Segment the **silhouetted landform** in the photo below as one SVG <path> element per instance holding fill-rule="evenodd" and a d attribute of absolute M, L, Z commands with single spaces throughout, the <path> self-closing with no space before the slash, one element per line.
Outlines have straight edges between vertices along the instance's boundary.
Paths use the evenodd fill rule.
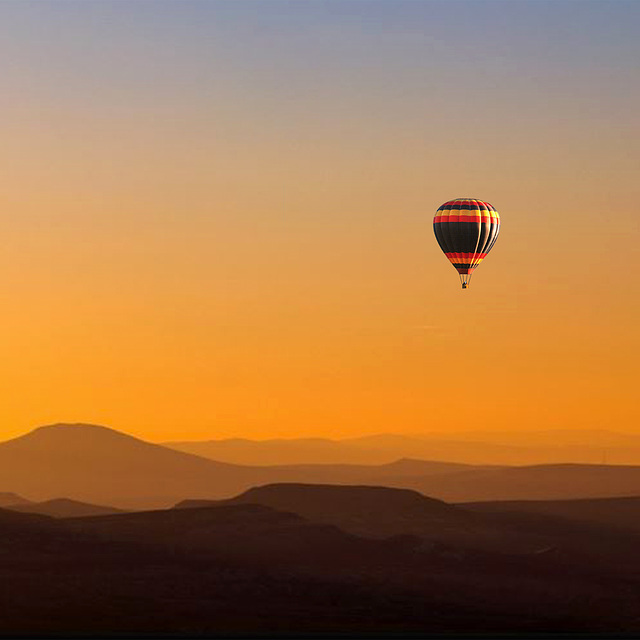
<path fill-rule="evenodd" d="M 435 473 L 470 468 L 464 465 L 408 461 L 400 461 L 379 467 L 351 465 L 298 465 L 275 467 L 252 467 L 220 463 L 150 443 L 102 426 L 61 424 L 41 427 L 25 435 L 0 444 L 0 486 L 27 494 L 39 501 L 64 496 L 75 501 L 113 505 L 124 508 L 149 508 L 170 506 L 185 497 L 222 498 L 234 495 L 254 485 L 275 481 L 335 482 L 340 483 L 364 482 L 379 484 L 381 476 L 400 477 Z"/>
<path fill-rule="evenodd" d="M 39 502 L 63 496 L 73 501 L 109 505 L 123 509 L 142 509 L 165 508 L 185 499 L 222 499 L 234 496 L 252 487 L 280 482 L 309 484 L 368 485 L 413 489 L 423 494 L 449 502 L 589 498 L 640 495 L 640 466 L 563 464 L 514 467 L 478 466 L 405 459 L 382 465 L 300 465 L 253 467 L 221 463 L 146 442 L 104 427 L 85 425 L 55 425 L 37 429 L 26 435 L 0 444 L 0 487 Z"/>
<path fill-rule="evenodd" d="M 501 528 L 496 528 L 490 520 L 473 514 L 468 511 L 410 490 L 368 486 L 349 486 L 284 483 L 253 488 L 237 497 L 224 501 L 187 500 L 177 504 L 175 508 L 195 508 L 233 504 L 257 504 L 297 514 L 311 521 L 337 526 L 343 530 L 362 537 L 384 538 L 394 536 L 418 536 L 423 543 L 446 545 L 454 545 L 459 548 L 517 552 L 535 551 L 544 546 L 536 537 L 515 536 Z"/>
<path fill-rule="evenodd" d="M 293 559 L 304 564 L 319 565 L 329 561 L 357 557 L 368 558 L 371 562 L 382 547 L 347 534 L 335 527 L 307 521 L 297 514 L 275 510 L 258 504 L 232 505 L 227 504 L 214 508 L 141 512 L 115 516 L 74 519 L 68 521 L 69 528 L 84 533 L 91 533 L 102 539 L 143 543 L 157 546 L 170 545 L 174 550 L 178 549 L 197 552 L 201 557 L 210 554 L 221 560 L 255 564 L 272 564 Z M 383 547 L 403 549 L 404 545 L 392 541 L 384 543 Z M 374 552 L 368 555 L 367 549 Z"/>
<path fill-rule="evenodd" d="M 418 458 L 437 461 L 452 461 L 476 465 L 524 465 L 567 462 L 593 464 L 640 464 L 640 436 L 601 430 L 551 430 L 530 432 L 515 430 L 500 432 L 475 432 L 448 434 L 436 433 L 413 436 L 386 434 L 336 440 L 319 438 L 281 439 L 260 440 L 234 439 L 172 442 L 162 443 L 172 448 L 216 460 L 236 464 L 255 465 L 322 464 L 385 464 L 401 458 Z"/>
<path fill-rule="evenodd" d="M 7 505 L 6 508 L 15 511 L 26 513 L 35 513 L 50 516 L 56 518 L 64 518 L 105 515 L 123 512 L 122 510 L 107 506 L 97 505 L 81 502 L 64 498 L 59 498 L 40 502 L 32 502 L 26 501 L 22 503 Z"/>
<path fill-rule="evenodd" d="M 500 431 L 483 430 L 479 431 L 457 432 L 447 436 L 460 442 L 476 442 L 498 444 L 527 448 L 532 447 L 555 447 L 559 450 L 567 450 L 574 447 L 577 451 L 592 451 L 596 458 L 583 461 L 590 463 L 600 463 L 607 458 L 610 451 L 621 451 L 625 449 L 637 451 L 640 447 L 640 434 L 600 429 L 577 428 L 569 429 L 546 429 L 529 431 L 516 428 Z"/>
<path fill-rule="evenodd" d="M 506 467 L 489 470 L 478 469 L 466 472 L 437 477 L 436 482 L 430 482 L 429 478 L 404 482 L 405 486 L 417 489 L 451 502 L 502 500 L 542 500 L 611 497 L 640 495 L 640 466 L 606 465 L 554 464 L 517 467 Z"/>
<path fill-rule="evenodd" d="M 272 466 L 268 467 L 251 467 L 260 472 L 261 481 L 253 484 L 262 484 L 274 482 L 326 484 L 375 485 L 402 488 L 414 488 L 421 491 L 423 486 L 435 490 L 430 492 L 437 495 L 438 488 L 445 478 L 477 470 L 492 470 L 501 468 L 492 466 L 476 466 L 410 459 L 402 459 L 383 465 L 325 465 L 317 464 Z"/>
<path fill-rule="evenodd" d="M 210 497 L 211 492 L 221 497 L 239 492 L 261 478 L 251 469 L 215 462 L 146 442 L 105 427 L 89 425 L 54 425 L 39 428 L 23 436 L 0 444 L 0 487 L 25 494 L 38 501 L 64 496 L 77 501 L 127 508 L 143 508 L 169 505 L 189 495 Z"/>
<path fill-rule="evenodd" d="M 457 506 L 480 513 L 496 514 L 505 513 L 514 513 L 548 515 L 573 521 L 579 523 L 604 525 L 608 527 L 640 532 L 640 497 L 622 497 L 616 498 L 583 499 L 550 501 L 507 501 L 468 503 Z"/>
<path fill-rule="evenodd" d="M 390 455 L 386 452 L 359 448 L 346 442 L 321 438 L 275 439 L 259 441 L 239 438 L 218 440 L 165 442 L 164 446 L 215 460 L 246 465 L 330 464 L 381 464 L 394 461 L 398 456 Z"/>
<path fill-rule="evenodd" d="M 245 493 L 244 498 L 288 502 L 300 509 L 314 509 L 305 503 L 318 499 L 316 518 L 335 517 L 351 526 L 363 516 L 375 535 L 363 536 L 280 509 L 258 504 L 228 502 L 223 505 L 56 520 L 44 516 L 0 510 L 0 560 L 3 572 L 2 603 L 2 633 L 7 635 L 136 634 L 224 635 L 230 633 L 294 634 L 299 633 L 401 633 L 599 633 L 640 631 L 640 536 L 636 531 L 611 528 L 602 523 L 585 527 L 551 515 L 477 513 L 408 492 L 356 487 L 289 487 L 277 485 Z M 376 521 L 385 527 L 395 516 L 408 522 L 411 511 L 427 526 L 449 521 L 454 528 L 478 521 L 505 532 L 506 538 L 519 530 L 532 530 L 542 544 L 535 550 L 520 553 L 473 549 L 457 544 L 425 544 L 421 535 L 375 536 Z"/>
<path fill-rule="evenodd" d="M 326 484 L 360 484 L 412 489 L 428 496 L 449 502 L 500 500 L 544 500 L 628 496 L 640 495 L 640 466 L 610 465 L 588 465 L 568 464 L 513 467 L 467 467 L 462 471 L 451 467 L 445 472 L 435 473 L 431 462 L 402 460 L 388 465 L 371 466 L 359 465 L 306 465 L 269 467 L 258 484 L 276 482 Z"/>
<path fill-rule="evenodd" d="M 23 497 L 17 494 L 9 492 L 0 492 L 0 508 L 5 507 L 12 505 L 25 504 L 29 504 L 30 501 Z"/>

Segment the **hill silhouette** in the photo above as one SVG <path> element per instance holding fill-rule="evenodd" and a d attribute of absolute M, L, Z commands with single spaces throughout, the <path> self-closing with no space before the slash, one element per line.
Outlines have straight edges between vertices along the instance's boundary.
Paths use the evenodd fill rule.
<path fill-rule="evenodd" d="M 35 513 L 58 518 L 65 518 L 112 514 L 121 512 L 121 510 L 113 507 L 91 504 L 63 498 L 59 498 L 40 502 L 27 502 L 8 505 L 4 508 L 25 513 Z"/>
<path fill-rule="evenodd" d="M 384 451 L 371 451 L 339 441 L 322 438 L 274 439 L 260 441 L 240 438 L 199 441 L 180 441 L 162 442 L 165 446 L 211 459 L 247 465 L 336 464 L 381 464 L 393 461 L 395 458 Z"/>
<path fill-rule="evenodd" d="M 122 507 L 137 507 L 164 506 L 189 495 L 225 495 L 242 490 L 254 479 L 250 469 L 215 462 L 153 444 L 102 426 L 75 424 L 61 424 L 37 428 L 28 434 L 0 444 L 0 486 L 30 495 L 38 501 L 62 496 L 82 502 L 112 504 Z"/>
<path fill-rule="evenodd" d="M 453 461 L 475 465 L 519 465 L 548 464 L 569 462 L 585 464 L 640 464 L 640 436 L 603 430 L 587 429 L 556 429 L 535 431 L 474 432 L 449 434 L 435 433 L 412 435 L 382 434 L 337 440 L 316 438 L 253 440 L 237 438 L 214 440 L 165 442 L 166 446 L 212 459 L 236 464 L 255 465 L 327 464 L 364 464 L 375 465 L 388 463 L 400 458 L 416 458 L 439 461 Z"/>
<path fill-rule="evenodd" d="M 602 526 L 596 531 L 558 527 L 554 517 L 538 523 L 556 551 L 519 554 L 478 551 L 455 552 L 455 548 L 423 547 L 411 535 L 382 539 L 366 538 L 286 512 L 257 504 L 227 504 L 204 508 L 178 509 L 57 520 L 38 515 L 0 511 L 0 529 L 7 532 L 0 550 L 4 582 L 12 587 L 3 591 L 3 633 L 56 634 L 180 634 L 345 632 L 358 633 L 410 631 L 425 633 L 603 632 L 612 628 L 628 632 L 640 630 L 637 614 L 640 603 L 638 536 L 611 532 Z M 435 501 L 425 501 L 435 514 L 460 510 Z M 397 508 L 412 508 L 420 496 L 402 494 Z M 360 508 L 350 495 L 337 507 L 344 512 Z"/>
<path fill-rule="evenodd" d="M 187 497 L 222 498 L 231 496 L 254 485 L 275 481 L 337 482 L 344 483 L 359 481 L 376 483 L 379 477 L 435 473 L 469 468 L 461 465 L 418 461 L 401 461 L 380 467 L 361 465 L 296 465 L 276 467 L 250 467 L 217 462 L 150 443 L 103 426 L 79 424 L 56 424 L 37 428 L 23 436 L 0 443 L 0 486 L 28 494 L 39 501 L 65 496 L 73 501 L 113 505 L 125 508 L 149 508 L 169 506 Z M 8 496 L 7 503 L 14 504 L 21 499 Z"/>
<path fill-rule="evenodd" d="M 0 508 L 13 505 L 25 504 L 25 505 L 30 503 L 30 501 L 23 497 L 15 493 L 7 492 L 0 492 Z"/>
<path fill-rule="evenodd" d="M 280 483 L 253 488 L 229 500 L 219 501 L 188 500 L 177 504 L 175 508 L 180 509 L 233 504 L 257 504 L 295 513 L 311 521 L 337 526 L 343 530 L 362 537 L 382 538 L 394 536 L 416 536 L 424 542 L 462 549 L 479 549 L 503 552 L 531 552 L 543 546 L 538 539 L 524 535 L 516 536 L 495 527 L 489 519 L 473 514 L 468 511 L 410 490 L 370 486 L 351 486 Z"/>
<path fill-rule="evenodd" d="M 506 467 L 485 470 L 479 469 L 433 478 L 419 478 L 402 481 L 404 486 L 410 487 L 452 502 L 503 500 L 546 500 L 629 496 L 640 495 L 640 466 L 612 465 L 551 464 L 517 467 Z"/>
<path fill-rule="evenodd" d="M 579 523 L 603 525 L 609 527 L 623 530 L 640 532 L 640 497 L 618 497 L 612 498 L 566 500 L 481 502 L 460 504 L 461 508 L 480 513 L 493 514 L 510 513 L 535 514 L 560 518 Z"/>
<path fill-rule="evenodd" d="M 308 520 L 294 513 L 278 510 L 259 504 L 224 504 L 209 508 L 199 508 L 184 510 L 163 510 L 66 520 L 67 526 L 75 531 L 94 534 L 103 539 L 158 545 L 168 545 L 174 550 L 197 552 L 201 557 L 205 555 L 227 561 L 273 566 L 283 561 L 300 563 L 304 565 L 324 565 L 328 562 L 364 563 L 373 561 L 383 547 L 387 553 L 393 544 L 362 540 L 336 527 Z M 397 545 L 396 552 L 401 553 L 405 545 Z"/>
<path fill-rule="evenodd" d="M 372 484 L 382 483 L 382 478 L 400 478 L 400 484 L 405 476 L 426 475 L 457 471 L 470 467 L 456 464 L 405 460 L 378 466 L 356 465 L 295 465 L 275 467 L 251 467 L 221 463 L 153 444 L 102 426 L 78 424 L 57 424 L 38 428 L 27 434 L 0 444 L 0 486 L 30 495 L 37 501 L 52 499 L 62 495 L 74 501 L 98 504 L 108 504 L 123 508 L 150 508 L 168 506 L 187 497 L 222 498 L 231 496 L 254 485 L 277 481 L 329 482 L 342 483 L 364 482 Z M 8 502 L 15 503 L 16 499 L 9 497 Z"/>
<path fill-rule="evenodd" d="M 294 465 L 251 467 L 218 462 L 150 443 L 105 427 L 90 425 L 54 425 L 39 428 L 23 436 L 0 444 L 0 487 L 7 491 L 25 495 L 38 502 L 64 496 L 71 500 L 94 504 L 105 504 L 126 509 L 146 509 L 170 506 L 184 499 L 226 499 L 252 487 L 279 482 L 311 484 L 372 485 L 412 489 L 429 496 L 450 502 L 500 500 L 589 498 L 640 495 L 640 467 L 616 465 L 539 465 L 524 467 L 473 466 L 439 462 L 405 459 L 382 465 Z"/>

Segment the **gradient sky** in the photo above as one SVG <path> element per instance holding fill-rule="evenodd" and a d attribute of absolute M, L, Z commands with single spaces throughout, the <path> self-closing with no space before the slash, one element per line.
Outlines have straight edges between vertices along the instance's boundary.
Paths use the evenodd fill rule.
<path fill-rule="evenodd" d="M 0 437 L 11 437 L 46 422 L 98 422 L 154 440 L 227 437 L 350 436 L 364 433 L 598 427 L 638 432 L 640 181 L 640 2 L 631 2 L 209 1 L 28 2 L 0 2 L 1 122 L 0 255 Z M 502 215 L 501 237 L 465 292 L 433 237 L 431 218 L 440 203 L 459 196 L 490 201 Z"/>

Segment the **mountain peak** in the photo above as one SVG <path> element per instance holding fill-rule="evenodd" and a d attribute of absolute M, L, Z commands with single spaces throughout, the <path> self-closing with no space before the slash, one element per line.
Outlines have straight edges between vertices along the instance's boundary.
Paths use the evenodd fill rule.
<path fill-rule="evenodd" d="M 109 427 L 87 423 L 56 423 L 54 424 L 40 426 L 25 434 L 14 439 L 12 441 L 25 440 L 75 440 L 92 441 L 119 440 L 140 441 L 138 438 Z"/>
<path fill-rule="evenodd" d="M 254 500 L 259 503 L 278 508 L 299 502 L 306 506 L 310 503 L 317 505 L 325 503 L 335 509 L 344 508 L 368 511 L 383 507 L 390 510 L 401 509 L 424 509 L 447 512 L 457 511 L 456 507 L 434 498 L 428 497 L 412 489 L 366 485 L 338 485 L 330 484 L 285 482 L 287 483 L 274 483 L 253 487 L 233 500 L 246 502 Z"/>
<path fill-rule="evenodd" d="M 39 433 L 50 432 L 54 430 L 58 431 L 65 430 L 76 430 L 91 431 L 97 433 L 108 433 L 121 435 L 125 435 L 115 429 L 101 425 L 89 423 L 52 423 L 54 424 L 44 425 L 35 428 L 29 433 Z"/>

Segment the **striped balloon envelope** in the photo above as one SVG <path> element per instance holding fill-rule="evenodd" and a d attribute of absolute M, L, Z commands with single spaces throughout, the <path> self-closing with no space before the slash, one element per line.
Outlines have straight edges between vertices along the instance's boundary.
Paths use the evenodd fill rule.
<path fill-rule="evenodd" d="M 439 207 L 434 218 L 434 232 L 440 247 L 459 274 L 463 289 L 467 289 L 473 272 L 485 258 L 497 240 L 500 228 L 500 216 L 493 206 L 487 202 L 475 199 L 463 198 L 448 201 Z"/>

